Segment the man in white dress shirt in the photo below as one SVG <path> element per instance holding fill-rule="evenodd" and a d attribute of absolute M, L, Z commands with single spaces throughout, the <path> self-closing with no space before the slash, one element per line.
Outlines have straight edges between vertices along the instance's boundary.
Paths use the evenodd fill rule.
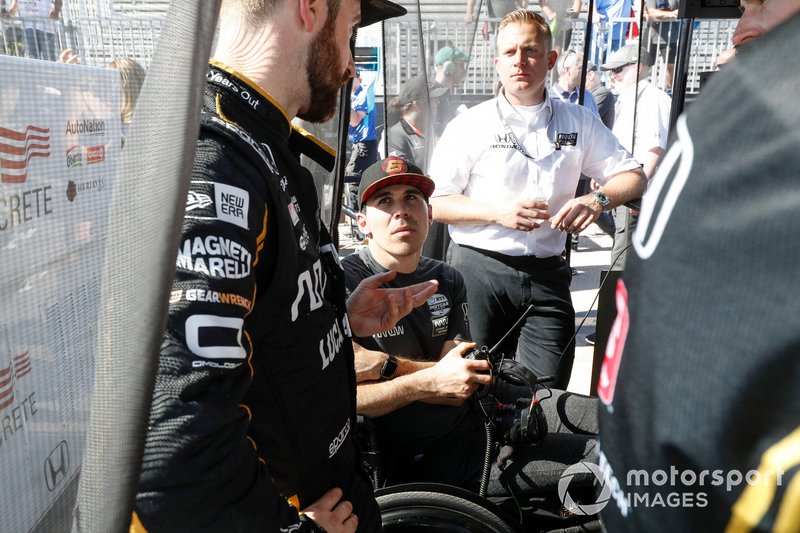
<path fill-rule="evenodd" d="M 450 233 L 455 244 L 451 263 L 463 273 L 471 305 L 470 319 L 474 340 L 490 346 L 496 343 L 531 303 L 534 309 L 504 349 L 539 375 L 556 375 L 555 387 L 567 387 L 574 355 L 574 312 L 569 288 L 571 273 L 562 256 L 567 233 L 581 233 L 603 212 L 644 194 L 646 179 L 638 164 L 593 113 L 582 107 L 548 98 L 544 81 L 557 60 L 549 27 L 540 15 L 521 9 L 508 14 L 500 23 L 495 64 L 504 89 L 498 96 L 459 115 L 448 125 L 434 152 L 429 171 L 437 186 L 431 201 L 434 219 L 450 224 Z M 601 183 L 600 190 L 575 198 L 575 191 L 581 172 Z"/>

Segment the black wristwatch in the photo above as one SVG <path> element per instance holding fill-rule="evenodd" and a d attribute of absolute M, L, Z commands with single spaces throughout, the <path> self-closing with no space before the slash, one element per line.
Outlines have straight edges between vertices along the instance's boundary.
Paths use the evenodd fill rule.
<path fill-rule="evenodd" d="M 603 211 L 607 209 L 610 204 L 610 200 L 603 192 L 599 191 L 593 191 L 592 194 L 595 200 L 600 204 Z"/>
<path fill-rule="evenodd" d="M 389 355 L 387 360 L 383 364 L 380 371 L 380 376 L 382 380 L 387 380 L 391 379 L 395 376 L 398 366 L 396 357 Z"/>

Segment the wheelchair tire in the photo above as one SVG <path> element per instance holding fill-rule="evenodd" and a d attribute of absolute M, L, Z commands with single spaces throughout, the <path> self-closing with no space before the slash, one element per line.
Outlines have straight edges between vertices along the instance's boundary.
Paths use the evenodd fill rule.
<path fill-rule="evenodd" d="M 381 513 L 384 533 L 418 532 L 423 533 L 515 533 L 517 529 L 504 520 L 499 509 L 493 509 L 494 505 L 472 494 L 464 496 L 453 494 L 452 487 L 444 488 L 441 492 L 437 489 L 429 490 L 396 490 L 401 487 L 393 487 L 393 492 L 384 494 L 378 493 L 377 500 Z"/>

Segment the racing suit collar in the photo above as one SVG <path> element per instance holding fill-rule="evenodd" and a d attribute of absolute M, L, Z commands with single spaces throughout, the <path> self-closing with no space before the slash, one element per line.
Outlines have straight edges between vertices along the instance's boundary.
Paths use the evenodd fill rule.
<path fill-rule="evenodd" d="M 274 127 L 265 128 L 266 125 L 276 125 L 282 122 L 286 124 L 285 133 L 287 137 L 291 133 L 292 127 L 291 120 L 283 107 L 267 92 L 242 73 L 219 61 L 211 59 L 207 82 L 220 90 L 225 96 L 222 100 L 222 104 L 218 104 L 217 112 L 225 119 L 240 124 L 248 131 L 259 134 L 265 133 L 265 129 L 274 132 L 278 129 Z"/>

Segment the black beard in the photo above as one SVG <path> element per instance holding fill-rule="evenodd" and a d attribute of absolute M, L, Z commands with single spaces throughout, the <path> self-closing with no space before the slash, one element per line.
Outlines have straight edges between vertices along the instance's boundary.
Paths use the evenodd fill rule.
<path fill-rule="evenodd" d="M 299 118 L 312 123 L 326 122 L 334 115 L 339 97 L 340 89 L 349 81 L 345 71 L 339 70 L 339 57 L 334 37 L 335 25 L 333 18 L 329 18 L 321 32 L 312 44 L 309 53 L 306 69 L 307 82 L 310 90 L 310 100 L 306 109 L 297 113 Z"/>

